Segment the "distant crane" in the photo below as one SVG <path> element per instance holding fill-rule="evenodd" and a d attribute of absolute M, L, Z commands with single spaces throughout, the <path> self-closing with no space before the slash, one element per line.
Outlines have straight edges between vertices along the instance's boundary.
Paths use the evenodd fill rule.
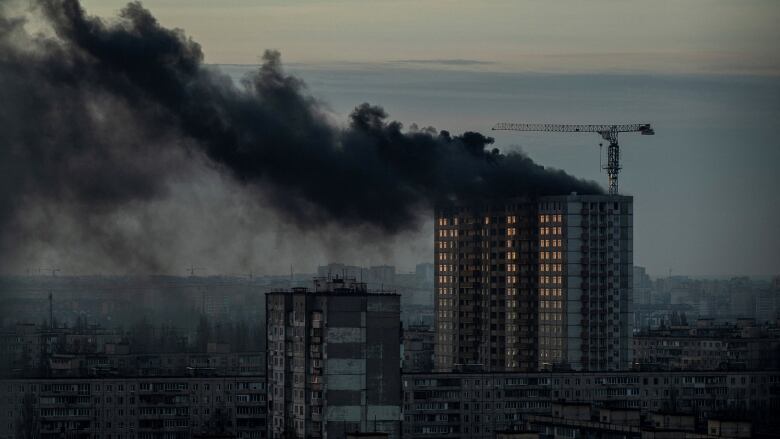
<path fill-rule="evenodd" d="M 187 268 L 187 272 L 189 273 L 190 277 L 195 277 L 197 271 L 199 270 L 203 270 L 203 267 L 196 267 L 193 265 L 189 265 L 191 266 Z"/>
<path fill-rule="evenodd" d="M 522 131 L 555 132 L 594 132 L 599 134 L 605 140 L 609 141 L 607 164 L 603 167 L 607 171 L 608 179 L 608 190 L 610 195 L 618 195 L 618 175 L 621 168 L 619 163 L 620 153 L 618 142 L 618 133 L 625 132 L 638 132 L 643 135 L 654 135 L 655 133 L 650 124 L 630 124 L 612 125 L 604 124 L 588 125 L 566 124 L 536 124 L 514 123 L 498 123 L 491 130 Z"/>
<path fill-rule="evenodd" d="M 40 275 L 44 272 L 48 271 L 50 272 L 52 277 L 54 277 L 62 270 L 59 268 L 53 268 L 39 267 L 37 270 L 37 274 Z M 28 273 L 32 272 L 30 271 L 32 270 L 28 269 Z"/>

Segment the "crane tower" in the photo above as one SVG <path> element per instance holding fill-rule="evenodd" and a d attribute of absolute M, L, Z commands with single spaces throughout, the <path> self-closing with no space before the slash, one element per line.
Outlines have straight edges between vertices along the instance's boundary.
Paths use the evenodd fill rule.
<path fill-rule="evenodd" d="M 620 155 L 618 140 L 618 133 L 625 132 L 638 132 L 643 135 L 655 135 L 654 131 L 650 124 L 624 124 L 614 125 L 604 124 L 588 125 L 566 124 L 537 124 L 515 123 L 498 123 L 491 129 L 495 130 L 518 131 L 557 132 L 593 132 L 597 133 L 605 140 L 609 141 L 607 164 L 603 168 L 607 171 L 608 179 L 608 188 L 609 194 L 614 195 L 618 194 L 618 175 L 621 168 L 619 163 Z"/>

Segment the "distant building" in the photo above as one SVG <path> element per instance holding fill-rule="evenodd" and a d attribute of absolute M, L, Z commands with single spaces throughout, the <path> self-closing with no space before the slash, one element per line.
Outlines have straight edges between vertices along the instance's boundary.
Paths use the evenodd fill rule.
<path fill-rule="evenodd" d="M 755 309 L 755 291 L 748 277 L 735 277 L 729 280 L 728 284 L 730 299 L 730 312 L 732 317 L 739 318 L 750 318 L 754 317 Z"/>
<path fill-rule="evenodd" d="M 633 337 L 634 360 L 637 367 L 645 369 L 662 370 L 771 370 L 780 369 L 780 329 L 773 326 L 757 326 L 753 319 L 742 320 L 737 324 L 715 324 L 712 319 L 699 319 L 694 326 L 687 325 L 642 331 Z"/>
<path fill-rule="evenodd" d="M 430 263 L 422 263 L 416 265 L 415 272 L 419 283 L 433 284 L 435 272 L 434 268 L 434 264 Z"/>
<path fill-rule="evenodd" d="M 92 355 L 100 355 L 104 352 L 105 346 L 113 346 L 121 340 L 121 335 L 116 331 L 95 326 L 86 328 L 52 328 L 45 326 L 24 323 L 15 325 L 13 330 L 0 332 L 0 377 L 38 376 L 48 374 L 50 364 L 49 357 L 57 353 L 73 355 L 83 358 Z"/>
<path fill-rule="evenodd" d="M 632 276 L 633 285 L 634 303 L 640 305 L 649 305 L 651 302 L 652 282 L 644 267 L 634 266 L 633 269 L 633 278 Z"/>
<path fill-rule="evenodd" d="M 385 290 L 392 289 L 396 282 L 396 271 L 394 266 L 386 265 L 382 265 L 378 266 L 371 266 L 368 270 L 368 277 L 367 282 L 375 288 Z"/>
<path fill-rule="evenodd" d="M 777 322 L 780 317 L 780 290 L 766 289 L 756 293 L 755 298 L 755 319 L 761 323 L 772 323 Z"/>
<path fill-rule="evenodd" d="M 403 336 L 403 372 L 429 372 L 433 371 L 434 341 L 435 333 L 431 327 L 426 325 L 414 325 L 404 329 Z"/>
<path fill-rule="evenodd" d="M 355 279 L 359 281 L 364 281 L 364 275 L 367 276 L 367 270 L 358 266 L 347 265 L 339 263 L 330 263 L 323 266 L 319 266 L 317 270 L 317 276 L 321 278 L 330 278 Z"/>
<path fill-rule="evenodd" d="M 224 319 L 229 315 L 231 306 L 229 293 L 221 289 L 205 289 L 205 287 L 201 293 L 202 297 L 202 311 L 204 315 L 214 319 Z"/>
<path fill-rule="evenodd" d="M 339 438 L 350 432 L 385 432 L 392 438 L 400 438 L 400 297 L 396 294 L 372 294 L 367 291 L 365 284 L 350 280 L 330 278 L 317 280 L 313 292 L 304 288 L 267 293 L 266 298 L 267 332 L 267 362 L 270 433 L 272 437 L 286 437 L 293 434 L 299 437 Z"/>

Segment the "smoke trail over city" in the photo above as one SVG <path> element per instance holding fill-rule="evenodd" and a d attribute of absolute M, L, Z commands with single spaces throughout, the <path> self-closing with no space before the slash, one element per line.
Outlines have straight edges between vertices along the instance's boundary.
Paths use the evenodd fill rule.
<path fill-rule="evenodd" d="M 113 225 L 124 220 L 115 213 L 152 203 L 170 195 L 171 187 L 188 181 L 197 162 L 225 177 L 252 198 L 254 194 L 289 223 L 308 228 L 326 225 L 373 227 L 388 236 L 417 226 L 420 214 L 440 201 L 495 196 L 601 192 L 597 185 L 539 165 L 521 153 L 501 153 L 492 147 L 493 139 L 472 131 L 457 135 L 431 129 L 406 131 L 377 105 L 357 105 L 344 126 L 333 122 L 324 107 L 310 95 L 303 81 L 284 72 L 278 52 L 266 51 L 260 68 L 237 85 L 225 74 L 204 64 L 202 48 L 182 31 L 163 28 L 140 3 L 129 3 L 115 20 L 106 21 L 87 15 L 77 0 L 38 0 L 30 11 L 19 14 L 0 6 L 0 263 L 13 259 L 25 242 L 15 231 L 39 215 L 34 232 L 42 241 L 59 226 L 80 230 L 101 243 L 96 250 L 110 258 L 138 258 L 139 246 L 114 233 Z M 146 249 L 152 256 L 139 258 L 138 266 L 155 267 L 154 250 Z M 27 29 L 32 16 L 45 30 L 35 34 Z M 67 211 L 67 219 L 51 217 L 51 206 Z M 143 219 L 132 227 L 154 231 Z"/>

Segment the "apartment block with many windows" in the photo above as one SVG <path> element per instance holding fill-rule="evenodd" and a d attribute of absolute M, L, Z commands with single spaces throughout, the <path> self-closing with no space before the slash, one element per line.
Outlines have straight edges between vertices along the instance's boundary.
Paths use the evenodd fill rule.
<path fill-rule="evenodd" d="M 314 291 L 303 288 L 268 293 L 266 297 L 267 337 L 268 408 L 271 437 L 343 437 L 348 432 L 378 431 L 388 433 L 390 438 L 400 438 L 400 295 L 387 293 L 368 293 L 365 284 L 343 279 L 316 279 Z"/>
<path fill-rule="evenodd" d="M 631 367 L 633 228 L 632 198 L 622 195 L 573 195 L 515 199 L 438 207 L 435 220 L 435 370 L 440 372 L 476 368 L 488 371 L 531 371 L 540 369 L 569 368 L 576 370 L 622 370 Z"/>
<path fill-rule="evenodd" d="M 439 207 L 436 212 L 435 235 L 435 370 L 444 371 L 473 367 L 494 371 L 513 370 L 535 370 L 537 366 L 538 268 L 538 250 L 537 203 L 529 199 L 514 199 L 498 202 Z"/>
<path fill-rule="evenodd" d="M 228 435 L 232 437 L 258 439 L 266 437 L 266 403 L 265 376 L 185 377 L 25 378 L 0 381 L 0 438 L 32 437 L 43 438 L 84 438 L 123 439 L 188 438 L 199 435 Z"/>
<path fill-rule="evenodd" d="M 581 370 L 624 370 L 630 368 L 632 363 L 633 299 L 633 214 L 631 197 L 610 195 L 573 195 L 540 199 L 539 208 L 539 365 L 542 369 L 560 367 Z"/>

